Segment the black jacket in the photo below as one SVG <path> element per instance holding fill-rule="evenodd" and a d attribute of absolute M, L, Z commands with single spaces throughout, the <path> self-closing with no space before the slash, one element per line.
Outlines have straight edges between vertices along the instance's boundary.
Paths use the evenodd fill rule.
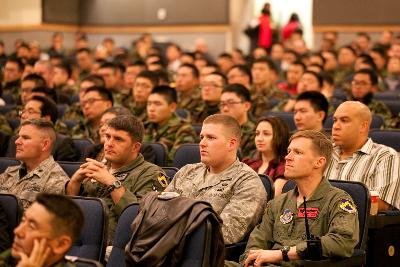
<path fill-rule="evenodd" d="M 166 266 L 173 267 L 179 265 L 185 252 L 185 242 L 187 237 L 199 226 L 208 219 L 212 226 L 208 233 L 211 238 L 210 247 L 210 253 L 203 257 L 207 263 L 202 264 L 205 266 L 216 267 L 223 266 L 224 262 L 224 242 L 221 229 L 221 220 L 208 202 L 199 201 L 184 197 L 179 197 L 169 200 L 158 200 L 158 192 L 151 192 L 146 195 L 139 204 L 139 212 L 132 225 L 132 237 L 126 248 L 126 260 L 127 266 L 166 267 Z"/>

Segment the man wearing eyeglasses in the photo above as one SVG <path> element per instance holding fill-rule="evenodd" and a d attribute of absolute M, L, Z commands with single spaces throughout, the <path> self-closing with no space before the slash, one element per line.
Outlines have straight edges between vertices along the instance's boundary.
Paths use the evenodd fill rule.
<path fill-rule="evenodd" d="M 55 125 L 58 117 L 58 113 L 56 104 L 50 99 L 46 97 L 35 95 L 27 102 L 23 109 L 20 110 L 19 113 L 22 123 L 23 122 L 29 119 L 42 119 L 51 122 Z M 57 134 L 55 142 L 52 151 L 53 158 L 57 161 L 75 161 L 76 157 L 76 151 L 74 147 L 73 143 L 70 137 L 62 134 Z M 16 153 L 16 147 L 15 142 L 18 137 L 18 130 L 15 136 L 11 137 L 5 155 L 7 157 L 15 157 Z"/>
<path fill-rule="evenodd" d="M 375 71 L 368 69 L 361 69 L 356 72 L 353 77 L 351 84 L 351 91 L 350 100 L 359 101 L 368 106 L 372 114 L 376 114 L 381 116 L 384 118 L 386 127 L 390 124 L 392 116 L 391 112 L 385 103 L 373 99 L 374 94 L 377 90 L 378 82 L 378 77 Z"/>
<path fill-rule="evenodd" d="M 98 128 L 100 124 L 101 115 L 102 115 L 104 111 L 113 106 L 113 99 L 110 91 L 102 87 L 93 86 L 87 89 L 80 101 L 84 117 L 84 120 L 78 123 L 72 130 L 71 136 L 74 138 L 86 138 L 92 140 L 96 145 L 99 141 Z"/>
<path fill-rule="evenodd" d="M 192 113 L 192 123 L 202 123 L 204 119 L 210 115 L 215 114 L 219 112 L 219 105 L 221 94 L 223 89 L 227 83 L 227 78 L 222 73 L 218 72 L 213 72 L 210 74 L 206 75 L 201 83 L 201 95 L 202 101 L 200 105 L 196 107 Z"/>
<path fill-rule="evenodd" d="M 251 102 L 250 93 L 247 88 L 240 84 L 231 84 L 226 86 L 222 92 L 220 104 L 220 108 L 221 114 L 225 114 L 230 116 L 234 118 L 239 124 L 241 128 L 242 138 L 241 136 L 240 148 L 242 156 L 245 157 L 250 156 L 255 149 L 254 137 L 255 131 L 255 126 L 254 122 L 250 120 L 248 114 L 251 107 Z"/>

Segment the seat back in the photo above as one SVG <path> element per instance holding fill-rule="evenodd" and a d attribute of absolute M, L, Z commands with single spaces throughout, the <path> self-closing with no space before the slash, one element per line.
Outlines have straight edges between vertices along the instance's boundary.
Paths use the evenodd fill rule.
<path fill-rule="evenodd" d="M 399 152 L 400 150 L 400 130 L 370 130 L 369 135 L 374 142 L 377 143 L 385 145 L 391 147 L 397 151 Z"/>
<path fill-rule="evenodd" d="M 130 226 L 137 215 L 138 214 L 139 206 L 138 204 L 131 204 L 130 206 L 126 207 L 119 217 L 113 242 L 113 247 L 109 258 L 107 263 L 107 267 L 126 267 L 125 260 L 125 246 L 129 241 L 132 235 L 131 228 Z"/>
<path fill-rule="evenodd" d="M 269 177 L 263 174 L 259 174 L 259 176 L 262 182 L 267 193 L 267 201 L 270 201 L 274 196 L 274 189 L 270 179 L 269 178 Z"/>
<path fill-rule="evenodd" d="M 368 189 L 364 183 L 354 181 L 350 181 L 328 180 L 332 185 L 347 192 L 352 198 L 358 210 L 359 228 L 360 233 L 359 242 L 355 249 L 361 249 L 365 250 L 366 246 L 367 239 L 368 223 L 370 207 L 370 194 Z M 282 192 L 284 193 L 295 188 L 296 184 L 293 180 L 289 180 L 284 186 Z"/>
<path fill-rule="evenodd" d="M 98 198 L 78 197 L 71 198 L 79 205 L 83 212 L 85 221 L 79 238 L 73 245 L 67 254 L 67 255 L 90 259 L 103 262 L 107 241 L 108 219 L 107 213 L 108 213 L 106 204 L 103 200 Z"/>
<path fill-rule="evenodd" d="M 183 144 L 179 147 L 178 147 L 175 153 L 173 161 L 173 166 L 179 168 L 180 168 L 186 165 L 186 164 L 197 163 L 201 161 L 200 154 L 199 145 L 197 144 Z"/>
<path fill-rule="evenodd" d="M 93 142 L 88 139 L 84 138 L 73 138 L 72 141 L 76 150 L 77 154 L 78 161 L 81 162 L 85 161 L 84 157 L 85 153 L 89 148 L 93 146 Z"/>
<path fill-rule="evenodd" d="M 13 240 L 14 236 L 13 230 L 14 232 L 14 230 L 19 224 L 23 214 L 23 209 L 22 204 L 18 197 L 14 195 L 10 194 L 0 194 L 0 203 L 4 210 L 7 216 L 8 224 L 7 231 L 10 237 L 10 240 Z"/>
<path fill-rule="evenodd" d="M 175 175 L 179 169 L 175 167 L 162 167 L 162 168 L 167 176 L 168 176 L 169 180 L 168 182 L 170 183 Z"/>
<path fill-rule="evenodd" d="M 13 166 L 20 165 L 20 161 L 16 160 L 15 158 L 1 157 L 0 158 L 0 173 L 3 173 L 8 167 Z"/>
<path fill-rule="evenodd" d="M 144 150 L 146 146 L 151 146 L 153 149 L 155 153 L 155 160 L 154 164 L 155 164 L 159 166 L 166 166 L 167 160 L 167 152 L 165 147 L 161 143 L 147 142 L 142 142 L 141 152 L 142 151 Z"/>
<path fill-rule="evenodd" d="M 62 161 L 58 161 L 58 163 L 69 177 L 71 178 L 74 174 L 79 168 L 82 163 L 83 165 L 83 162 L 72 162 Z"/>
<path fill-rule="evenodd" d="M 288 126 L 290 130 L 290 131 L 294 131 L 297 129 L 295 124 L 294 121 L 294 113 L 292 112 L 274 112 L 268 111 L 262 113 L 261 116 L 272 117 L 278 117 L 284 120 Z"/>

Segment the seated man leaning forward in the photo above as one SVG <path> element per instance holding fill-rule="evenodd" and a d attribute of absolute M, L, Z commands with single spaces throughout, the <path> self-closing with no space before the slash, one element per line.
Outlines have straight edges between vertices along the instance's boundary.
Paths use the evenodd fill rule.
<path fill-rule="evenodd" d="M 15 139 L 16 149 L 16 159 L 21 161 L 21 165 L 8 167 L 4 173 L 0 174 L 0 193 L 7 193 L 16 195 L 20 198 L 25 209 L 34 201 L 37 194 L 44 192 L 49 193 L 64 194 L 65 183 L 68 181 L 68 177 L 59 164 L 55 162 L 51 154 L 56 138 L 56 133 L 52 123 L 43 119 L 32 119 L 23 121 L 16 140 Z"/>
<path fill-rule="evenodd" d="M 321 237 L 322 257 L 347 257 L 351 256 L 359 238 L 359 227 L 357 211 L 350 196 L 343 191 L 331 185 L 323 175 L 325 169 L 332 155 L 332 144 L 323 133 L 311 130 L 297 132 L 291 137 L 286 158 L 285 175 L 286 179 L 292 179 L 298 184 L 296 188 L 272 200 L 268 203 L 261 222 L 250 235 L 245 252 L 240 259 L 243 266 L 264 266 L 263 264 L 272 264 L 288 266 L 294 266 L 300 264 L 302 259 L 307 259 L 307 248 L 305 232 L 304 207 L 304 196 L 307 203 L 307 215 L 309 222 L 311 235 Z M 226 262 L 224 266 L 237 266 L 237 263 Z"/>
<path fill-rule="evenodd" d="M 64 259 L 64 255 L 68 252 L 73 243 L 79 236 L 84 220 L 84 216 L 78 205 L 73 201 L 67 197 L 60 195 L 42 193 L 37 196 L 36 200 L 25 212 L 20 224 L 14 230 L 15 235 L 12 248 L 0 253 L 0 266 L 35 267 L 48 267 L 50 266 L 57 267 L 65 266 L 72 267 L 76 265 Z"/>
<path fill-rule="evenodd" d="M 81 195 L 102 198 L 106 203 L 110 210 L 109 215 L 109 237 L 113 237 L 118 218 L 124 209 L 131 203 L 137 203 L 147 193 L 155 189 L 161 191 L 167 186 L 167 181 L 161 168 L 144 160 L 140 150 L 142 140 L 144 131 L 142 123 L 134 117 L 129 115 L 115 117 L 107 122 L 107 128 L 105 134 L 104 150 L 106 162 L 100 162 L 93 159 L 87 158 L 85 163 L 81 165 L 79 170 L 75 173 L 67 185 L 66 189 L 67 195 Z"/>
<path fill-rule="evenodd" d="M 215 211 L 219 214 L 223 221 L 222 231 L 225 243 L 229 244 L 241 241 L 252 229 L 260 220 L 266 199 L 266 192 L 260 179 L 257 174 L 249 167 L 237 159 L 237 152 L 240 141 L 240 127 L 236 120 L 227 115 L 216 114 L 208 117 L 204 120 L 200 136 L 200 147 L 201 163 L 185 165 L 175 176 L 173 180 L 166 190 L 176 192 L 184 196 L 206 201 L 210 203 Z"/>

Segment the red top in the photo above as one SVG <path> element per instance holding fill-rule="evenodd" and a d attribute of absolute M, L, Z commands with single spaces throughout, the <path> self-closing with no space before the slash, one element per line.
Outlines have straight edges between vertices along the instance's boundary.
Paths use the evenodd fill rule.
<path fill-rule="evenodd" d="M 285 25 L 282 30 L 282 37 L 283 41 L 285 41 L 291 37 L 292 33 L 296 30 L 300 28 L 299 22 L 293 21 Z"/>
<path fill-rule="evenodd" d="M 272 42 L 272 29 L 270 23 L 270 16 L 266 15 L 261 15 L 259 19 L 259 37 L 258 46 L 266 48 L 268 48 L 271 46 Z"/>
<path fill-rule="evenodd" d="M 273 160 L 269 162 L 269 166 L 263 174 L 267 175 L 272 181 L 274 181 L 278 178 L 284 178 L 285 162 L 285 160 L 281 160 L 280 162 Z M 255 171 L 258 173 L 258 169 L 260 168 L 262 164 L 262 159 L 257 159 L 245 158 L 244 157 L 243 162 L 249 166 Z"/>

